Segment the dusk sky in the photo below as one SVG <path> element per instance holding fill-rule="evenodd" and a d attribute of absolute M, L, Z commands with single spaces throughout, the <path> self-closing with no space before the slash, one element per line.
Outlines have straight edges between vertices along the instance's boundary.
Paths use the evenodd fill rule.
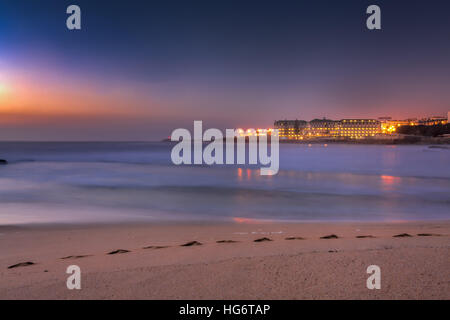
<path fill-rule="evenodd" d="M 237 1 L 158 1 L 2 0 L 0 4 L 0 140 L 157 140 L 167 137 L 173 129 L 183 127 L 192 130 L 193 120 L 203 120 L 205 127 L 229 128 L 242 127 L 271 127 L 276 119 L 351 118 L 375 118 L 385 115 L 400 118 L 446 115 L 450 108 L 450 1 L 383 0 Z M 80 5 L 82 13 L 82 30 L 70 31 L 66 28 L 66 8 L 72 4 Z M 371 31 L 366 28 L 366 9 L 371 3 L 381 6 L 382 30 Z"/>

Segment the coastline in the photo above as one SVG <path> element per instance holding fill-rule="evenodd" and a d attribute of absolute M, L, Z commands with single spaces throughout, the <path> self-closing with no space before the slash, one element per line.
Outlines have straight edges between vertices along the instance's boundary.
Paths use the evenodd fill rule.
<path fill-rule="evenodd" d="M 450 145 L 450 138 L 446 137 L 437 137 L 415 136 L 405 136 L 403 137 L 395 137 L 382 139 L 378 138 L 356 139 L 348 139 L 326 138 L 312 138 L 300 140 L 290 139 L 280 139 L 278 143 L 289 144 L 324 144 L 322 143 L 333 144 L 368 145 L 427 145 L 431 146 L 436 145 Z M 168 139 L 163 139 L 158 142 L 176 144 L 179 142 Z M 270 144 L 271 140 L 267 138 L 267 143 Z M 223 143 L 226 143 L 226 138 L 223 138 Z M 248 137 L 246 137 L 245 142 L 248 143 Z M 206 141 L 201 143 L 207 143 Z"/>
<path fill-rule="evenodd" d="M 450 220 L 445 221 L 298 223 L 202 223 L 180 224 L 68 225 L 0 226 L 0 278 L 0 299 L 450 299 L 450 269 L 449 252 Z M 80 266 L 82 273 L 82 290 L 68 290 L 66 286 L 66 267 L 73 264 Z M 368 290 L 366 286 L 366 268 L 370 265 L 379 265 L 382 271 L 382 290 Z M 7 268 L 23 262 L 32 262 L 32 265 Z M 320 239 L 335 234 L 338 239 Z M 412 236 L 393 237 L 405 233 Z M 107 253 L 123 250 L 115 254 Z M 254 241 L 266 238 L 270 240 Z"/>
<path fill-rule="evenodd" d="M 314 139 L 298 140 L 280 140 L 280 143 L 295 144 L 321 144 L 325 143 L 329 144 L 333 144 L 366 145 L 421 145 L 425 146 L 444 145 L 446 149 L 450 143 L 450 138 L 433 137 L 411 136 L 406 138 L 378 139 L 326 139 L 318 138 Z"/>

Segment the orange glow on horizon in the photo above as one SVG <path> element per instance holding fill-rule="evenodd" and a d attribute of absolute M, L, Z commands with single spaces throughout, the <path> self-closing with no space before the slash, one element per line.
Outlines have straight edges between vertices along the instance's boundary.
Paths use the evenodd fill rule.
<path fill-rule="evenodd" d="M 248 223 L 252 224 L 256 223 L 260 223 L 263 221 L 259 220 L 250 218 L 238 217 L 232 217 L 233 221 L 237 223 Z"/>
<path fill-rule="evenodd" d="M 143 92 L 136 92 L 125 87 L 113 86 L 108 86 L 108 83 L 101 83 L 95 86 L 91 83 L 76 82 L 70 79 L 54 79 L 44 76 L 34 77 L 28 74 L 22 76 L 18 73 L 10 72 L 15 76 L 8 76 L 4 73 L 0 74 L 0 124 L 17 125 L 23 124 L 59 122 L 72 123 L 77 121 L 113 118 L 147 117 L 164 114 L 161 108 L 157 108 Z"/>

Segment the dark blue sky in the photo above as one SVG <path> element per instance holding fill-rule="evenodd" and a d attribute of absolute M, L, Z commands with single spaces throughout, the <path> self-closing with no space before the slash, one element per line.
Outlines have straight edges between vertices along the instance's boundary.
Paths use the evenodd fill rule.
<path fill-rule="evenodd" d="M 20 112 L 14 113 L 15 106 L 2 109 L 1 103 L 12 103 L 0 99 L 0 112 L 15 114 L 10 120 L 0 125 L 0 134 L 9 139 L 26 139 L 38 133 L 44 140 L 56 135 L 69 139 L 121 139 L 144 140 L 165 137 L 176 127 L 192 127 L 192 120 L 204 120 L 207 127 L 268 127 L 278 118 L 309 119 L 326 116 L 331 118 L 392 116 L 401 118 L 445 114 L 450 108 L 450 5 L 449 1 L 377 0 L 253 1 L 78 1 L 46 1 L 2 0 L 0 7 L 0 83 L 7 87 L 45 92 L 54 97 L 48 118 L 35 116 L 45 103 L 37 92 L 21 105 Z M 66 9 L 69 4 L 78 4 L 82 11 L 82 31 L 70 31 L 65 28 Z M 382 31 L 368 31 L 365 25 L 367 5 L 378 4 L 382 11 Z M 96 112 L 73 115 L 67 108 L 84 110 L 87 106 Z M 8 99 L 16 99 L 21 90 L 17 89 Z M 71 98 L 78 101 L 66 105 L 62 102 Z"/>

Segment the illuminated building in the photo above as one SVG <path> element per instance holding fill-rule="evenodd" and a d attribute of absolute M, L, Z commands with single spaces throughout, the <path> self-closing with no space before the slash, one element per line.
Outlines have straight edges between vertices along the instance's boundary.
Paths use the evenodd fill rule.
<path fill-rule="evenodd" d="M 257 136 L 270 136 L 273 129 L 269 128 L 270 129 L 254 129 L 252 128 L 245 130 L 241 128 L 235 129 L 235 130 L 238 136 L 244 137 Z"/>
<path fill-rule="evenodd" d="M 325 119 L 315 119 L 309 122 L 298 120 L 285 120 L 275 121 L 274 125 L 279 131 L 279 135 L 281 139 L 308 139 L 325 137 L 332 138 L 346 138 L 359 139 L 372 136 L 382 132 L 380 121 L 372 119 L 343 119 L 338 121 L 323 118 Z"/>
<path fill-rule="evenodd" d="M 338 126 L 338 121 L 331 120 L 327 119 L 323 118 L 325 119 L 315 119 L 310 121 L 309 124 L 308 129 L 308 134 L 313 137 L 319 137 L 324 136 L 335 137 L 339 135 Z"/>
<path fill-rule="evenodd" d="M 390 117 L 381 117 L 377 120 L 373 119 L 352 119 L 332 120 L 324 118 L 322 119 L 315 119 L 310 121 L 300 120 L 278 120 L 274 122 L 274 127 L 279 130 L 279 139 L 298 140 L 320 138 L 349 139 L 359 139 L 378 136 L 388 135 L 392 136 L 397 133 L 399 127 L 404 126 L 429 125 L 439 125 L 449 123 L 450 111 L 446 118 L 439 116 L 421 119 L 413 118 L 402 120 L 394 120 Z"/>
<path fill-rule="evenodd" d="M 274 123 L 275 128 L 279 130 L 279 136 L 280 138 L 295 139 L 303 139 L 306 133 L 308 123 L 306 122 L 308 121 L 300 120 L 279 120 Z"/>
<path fill-rule="evenodd" d="M 413 126 L 418 125 L 418 120 L 415 118 L 403 120 L 394 120 L 390 117 L 381 117 L 377 119 L 380 120 L 382 133 L 387 134 L 391 134 L 396 133 L 396 132 L 400 126 Z"/>
<path fill-rule="evenodd" d="M 372 119 L 344 119 L 338 122 L 338 137 L 344 137 L 358 139 L 368 137 L 372 137 L 382 132 L 382 130 L 380 121 Z"/>
<path fill-rule="evenodd" d="M 407 126 L 426 125 L 426 126 L 446 124 L 448 123 L 448 117 L 446 118 L 443 116 L 432 116 L 434 117 L 425 118 L 418 120 L 417 118 L 402 120 L 394 120 L 390 117 L 383 117 L 377 118 L 381 121 L 382 127 L 382 133 L 392 133 L 397 131 L 398 127 L 403 126 Z"/>
<path fill-rule="evenodd" d="M 429 118 L 424 118 L 418 121 L 418 124 L 421 125 L 428 125 L 426 126 L 435 125 L 448 124 L 448 118 L 446 118 L 443 116 L 434 116 Z"/>

